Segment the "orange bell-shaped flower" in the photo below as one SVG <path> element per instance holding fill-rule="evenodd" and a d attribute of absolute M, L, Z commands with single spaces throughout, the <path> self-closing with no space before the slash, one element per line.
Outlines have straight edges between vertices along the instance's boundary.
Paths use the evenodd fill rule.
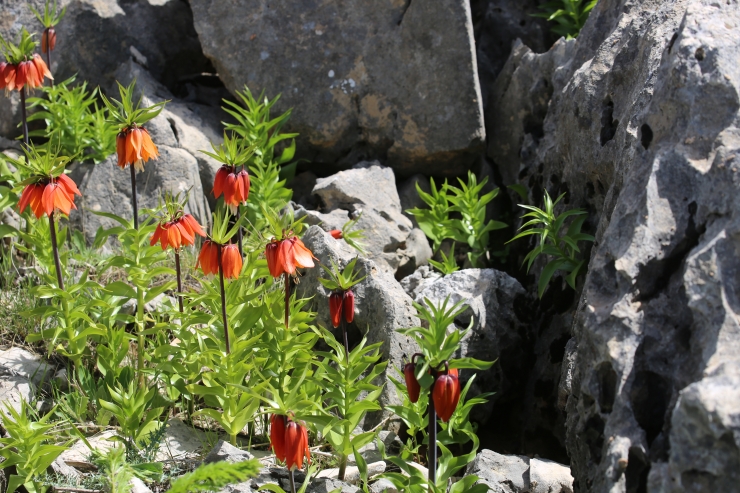
<path fill-rule="evenodd" d="M 283 462 L 286 462 L 285 443 L 286 421 L 286 417 L 282 415 L 272 414 L 270 421 L 270 443 L 277 459 Z"/>
<path fill-rule="evenodd" d="M 340 325 L 341 321 L 343 304 L 343 298 L 341 293 L 337 292 L 330 293 L 329 300 L 330 316 L 333 327 L 336 328 Z"/>
<path fill-rule="evenodd" d="M 344 292 L 342 301 L 343 307 L 342 311 L 344 316 L 347 323 L 352 323 L 354 317 L 355 301 L 355 297 L 353 291 L 350 289 Z"/>
<path fill-rule="evenodd" d="M 56 43 L 56 32 L 54 27 L 50 26 L 45 29 L 42 34 L 41 43 L 41 49 L 42 53 L 46 53 L 54 50 Z"/>
<path fill-rule="evenodd" d="M 156 159 L 159 155 L 157 147 L 153 142 L 148 131 L 142 127 L 127 127 L 117 134 L 116 145 L 118 164 L 119 168 L 124 168 L 130 165 L 134 165 L 135 169 L 139 171 L 144 171 L 144 162 L 152 159 Z"/>
<path fill-rule="evenodd" d="M 443 422 L 448 422 L 455 410 L 460 397 L 460 386 L 457 369 L 451 369 L 438 376 L 434 384 L 432 395 L 436 413 L 441 418 Z"/>
<path fill-rule="evenodd" d="M 179 250 L 183 246 L 189 246 L 194 244 L 195 234 L 205 237 L 206 235 L 199 224 L 191 214 L 185 214 L 176 220 L 158 224 L 149 244 L 152 246 L 159 242 L 164 250 L 169 247 Z"/>
<path fill-rule="evenodd" d="M 219 245 L 210 240 L 207 240 L 203 242 L 196 267 L 200 267 L 204 275 L 214 274 L 218 274 L 219 268 L 218 269 L 219 259 Z"/>
<path fill-rule="evenodd" d="M 420 393 L 420 385 L 415 375 L 416 370 L 415 363 L 411 362 L 405 364 L 403 370 L 406 385 L 409 396 L 409 400 L 413 403 L 416 403 L 418 401 Z"/>
<path fill-rule="evenodd" d="M 243 265 L 243 261 L 237 245 L 230 243 L 221 247 L 222 253 L 222 265 L 224 278 L 225 277 L 229 279 L 234 279 L 238 278 Z"/>
<path fill-rule="evenodd" d="M 286 427 L 285 434 L 285 444 L 286 466 L 290 470 L 303 468 L 303 460 L 305 456 L 310 464 L 310 452 L 308 444 L 308 437 L 306 428 L 302 425 L 294 421 L 289 421 Z"/>
<path fill-rule="evenodd" d="M 51 180 L 44 179 L 41 181 L 27 185 L 24 189 L 19 200 L 18 205 L 19 211 L 22 212 L 29 206 L 38 220 L 43 214 L 52 215 L 57 209 L 68 216 L 72 209 L 76 209 L 74 202 L 74 195 L 81 195 L 80 191 L 72 179 L 65 175 L 61 175 Z"/>

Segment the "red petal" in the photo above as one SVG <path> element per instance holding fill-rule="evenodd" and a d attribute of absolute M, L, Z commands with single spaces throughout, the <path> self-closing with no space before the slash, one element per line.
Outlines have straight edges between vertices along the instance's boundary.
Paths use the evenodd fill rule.
<path fill-rule="evenodd" d="M 226 183 L 226 179 L 230 172 L 231 168 L 223 164 L 218 170 L 216 176 L 214 180 L 214 185 L 212 191 L 215 198 L 217 198 L 224 193 Z"/>
<path fill-rule="evenodd" d="M 182 245 L 190 246 L 194 244 L 194 236 L 187 223 L 181 219 L 175 222 L 174 226 L 176 226 L 179 231 L 181 238 Z"/>
<path fill-rule="evenodd" d="M 298 237 L 294 238 L 293 254 L 293 258 L 295 263 L 297 267 L 305 268 L 309 268 L 314 267 L 313 256 L 312 252 L 306 247 Z"/>
<path fill-rule="evenodd" d="M 272 415 L 270 422 L 270 441 L 274 452 L 277 459 L 283 462 L 286 460 L 285 453 L 285 427 L 286 429 L 285 417 L 281 415 Z"/>
<path fill-rule="evenodd" d="M 180 230 L 176 225 L 177 224 L 169 223 L 167 229 L 168 237 L 168 241 L 171 246 L 176 249 L 180 248 L 182 243 L 181 240 L 182 240 Z"/>
<path fill-rule="evenodd" d="M 66 190 L 69 195 L 73 195 L 75 194 L 81 196 L 81 193 L 73 180 L 66 174 L 61 174 L 57 179 L 58 183 Z"/>
<path fill-rule="evenodd" d="M 202 228 L 195 218 L 191 214 L 187 214 L 182 217 L 190 226 L 192 232 L 201 236 L 205 237 L 206 235 Z"/>
<path fill-rule="evenodd" d="M 420 385 L 415 375 L 415 365 L 412 363 L 407 363 L 404 367 L 403 371 L 409 398 L 412 403 L 416 403 L 418 401 L 420 392 Z"/>
<path fill-rule="evenodd" d="M 281 264 L 278 260 L 281 242 L 276 241 L 274 237 L 271 242 L 266 247 L 265 253 L 269 270 L 271 275 L 276 278 L 281 276 L 284 272 Z"/>
<path fill-rule="evenodd" d="M 333 327 L 336 328 L 340 325 L 341 320 L 343 303 L 342 302 L 342 294 L 333 291 L 329 297 L 330 316 Z"/>
<path fill-rule="evenodd" d="M 238 250 L 237 244 L 229 244 L 223 247 L 222 260 L 223 272 L 225 277 L 231 279 L 235 279 L 239 277 L 243 264 L 242 258 Z"/>
<path fill-rule="evenodd" d="M 164 229 L 161 224 L 158 224 L 157 227 L 154 232 L 150 241 L 150 246 L 154 246 L 159 240 L 160 242 L 160 238 L 165 230 Z M 163 248 L 164 250 L 164 245 Z"/>
<path fill-rule="evenodd" d="M 343 305 L 343 312 L 345 319 L 347 323 L 352 323 L 354 317 L 355 299 L 354 294 L 352 290 L 349 290 L 344 293 L 342 301 Z"/>

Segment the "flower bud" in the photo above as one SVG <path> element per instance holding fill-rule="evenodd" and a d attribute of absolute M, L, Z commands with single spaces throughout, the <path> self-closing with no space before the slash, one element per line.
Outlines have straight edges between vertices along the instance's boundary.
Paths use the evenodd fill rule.
<path fill-rule="evenodd" d="M 436 413 L 441 418 L 443 422 L 448 422 L 455 410 L 460 397 L 460 387 L 457 369 L 450 369 L 438 376 L 434 384 L 432 395 Z"/>
<path fill-rule="evenodd" d="M 405 364 L 403 371 L 409 398 L 412 403 L 416 403 L 418 401 L 420 393 L 420 385 L 415 375 L 415 364 L 412 362 Z"/>
<path fill-rule="evenodd" d="M 342 312 L 343 304 L 343 298 L 342 294 L 337 292 L 333 292 L 329 297 L 330 316 L 333 327 L 336 328 L 340 325 L 341 321 Z"/>
<path fill-rule="evenodd" d="M 343 234 L 341 230 L 335 229 L 328 232 L 334 239 L 341 239 L 343 238 Z"/>
<path fill-rule="evenodd" d="M 354 316 L 355 302 L 355 298 L 354 294 L 352 290 L 348 290 L 344 292 L 343 299 L 343 308 L 342 308 L 345 319 L 347 323 L 352 323 Z"/>
<path fill-rule="evenodd" d="M 46 53 L 54 50 L 56 42 L 56 32 L 54 26 L 49 26 L 51 27 L 46 28 L 42 34 L 41 43 L 41 47 L 42 53 Z"/>

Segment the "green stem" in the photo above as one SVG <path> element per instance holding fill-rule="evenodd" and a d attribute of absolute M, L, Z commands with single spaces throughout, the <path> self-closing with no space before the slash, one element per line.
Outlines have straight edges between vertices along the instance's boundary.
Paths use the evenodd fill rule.
<path fill-rule="evenodd" d="M 136 317 L 138 336 L 137 348 L 138 360 L 139 384 L 144 386 L 144 364 L 145 342 L 144 329 L 145 331 L 144 320 L 144 289 L 137 285 L 137 312 Z"/>
<path fill-rule="evenodd" d="M 27 119 L 26 98 L 25 85 L 20 91 L 21 106 L 22 122 L 24 142 L 26 149 L 29 145 L 29 140 Z"/>
<path fill-rule="evenodd" d="M 220 292 L 221 300 L 222 316 L 226 349 L 226 354 L 229 355 L 230 353 L 230 345 L 228 329 L 227 316 L 225 293 L 225 287 L 223 274 L 222 257 L 222 247 L 220 244 L 218 247 L 218 264 L 220 284 Z"/>

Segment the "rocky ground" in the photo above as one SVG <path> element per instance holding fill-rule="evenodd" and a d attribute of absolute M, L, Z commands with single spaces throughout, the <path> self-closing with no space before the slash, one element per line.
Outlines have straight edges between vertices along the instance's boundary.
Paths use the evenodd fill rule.
<path fill-rule="evenodd" d="M 164 0 L 70 0 L 51 68 L 61 79 L 74 73 L 106 90 L 135 78 L 146 101 L 172 100 L 149 127 L 163 157 L 138 177 L 144 203 L 155 203 L 160 190 L 192 190 L 191 212 L 205 222 L 212 206 L 205 197 L 217 165 L 198 151 L 222 134 L 219 98 L 245 86 L 283 95 L 279 109 L 295 108 L 289 130 L 298 131 L 301 168 L 293 183 L 296 213 L 311 225 L 303 240 L 319 259 L 348 261 L 356 253 L 326 233 L 362 210 L 360 227 L 368 231 L 367 256 L 358 262 L 365 279 L 357 288 L 357 314 L 350 330 L 356 339 L 365 330 L 371 342 L 383 341 L 390 373 L 409 350 L 408 341 L 393 330 L 417 324 L 411 301 L 451 295 L 470 304 L 457 325 L 474 322 L 463 352 L 499 362 L 476 380 L 476 390 L 497 392 L 475 415 L 484 449 L 469 469 L 498 492 L 673 492 L 736 491 L 740 466 L 740 376 L 738 312 L 738 196 L 740 6 L 733 0 L 600 0 L 577 40 L 554 39 L 543 20 L 528 15 L 536 0 L 446 0 L 394 2 L 392 7 L 368 0 L 313 9 L 300 2 L 266 3 Z M 535 264 L 529 276 L 520 267 L 527 244 L 513 244 L 506 262 L 441 277 L 426 265 L 432 253 L 423 234 L 403 210 L 418 205 L 414 183 L 426 184 L 427 177 L 462 176 L 469 168 L 505 191 L 488 209 L 494 219 L 507 221 L 512 228 L 494 232 L 507 240 L 518 225 L 517 195 L 506 186 L 525 186 L 529 203 L 538 204 L 545 189 L 553 196 L 566 192 L 565 205 L 589 212 L 584 229 L 596 237 L 575 293 L 557 276 L 540 301 L 536 296 L 537 276 L 544 264 Z M 127 180 L 110 159 L 97 165 L 78 163 L 73 173 L 83 193 L 83 206 L 70 219 L 90 240 L 105 220 L 84 209 L 128 213 Z M 3 363 L 1 399 L 11 402 L 33 390 L 37 374 Z M 33 19 L 20 2 L 0 12 L 0 35 L 11 36 Z M 17 98 L 0 98 L 0 136 L 14 138 L 19 114 Z M 314 269 L 298 285 L 306 293 L 322 292 Z M 317 305 L 318 322 L 328 326 L 326 307 Z M 312 491 L 332 491 L 334 480 L 326 479 Z M 381 398 L 385 404 L 396 400 L 392 385 Z M 384 416 L 370 416 L 366 427 L 382 422 Z"/>

